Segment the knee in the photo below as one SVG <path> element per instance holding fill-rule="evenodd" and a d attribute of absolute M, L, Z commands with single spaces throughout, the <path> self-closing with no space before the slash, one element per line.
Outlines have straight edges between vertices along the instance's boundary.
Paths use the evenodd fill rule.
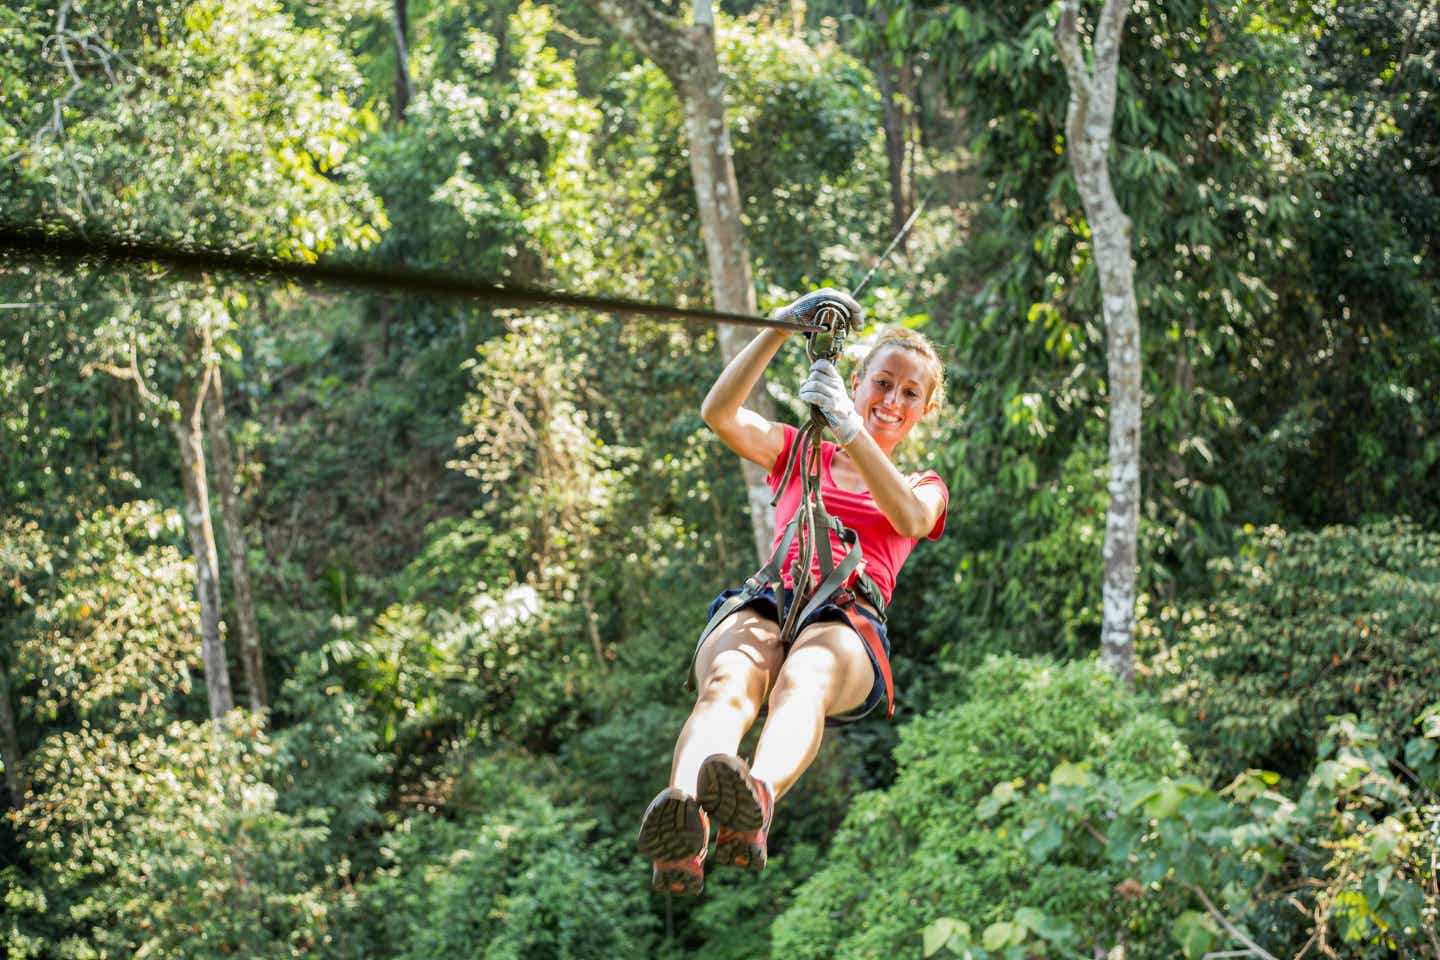
<path fill-rule="evenodd" d="M 700 703 L 708 706 L 725 708 L 741 713 L 754 714 L 758 712 L 759 698 L 751 683 L 745 678 L 722 668 L 716 668 L 709 672 L 700 685 L 697 698 Z"/>

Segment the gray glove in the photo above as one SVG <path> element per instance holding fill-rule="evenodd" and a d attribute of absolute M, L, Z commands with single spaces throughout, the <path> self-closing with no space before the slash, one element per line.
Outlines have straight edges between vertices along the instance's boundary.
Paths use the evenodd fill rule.
<path fill-rule="evenodd" d="M 801 387 L 799 393 L 800 399 L 819 408 L 826 418 L 842 445 L 847 445 L 855 439 L 863 428 L 863 421 L 856 411 L 851 397 L 833 363 L 823 358 L 813 362 L 808 377 Z"/>
<path fill-rule="evenodd" d="M 817 312 L 828 301 L 838 302 L 850 313 L 849 323 L 852 330 L 859 330 L 863 324 L 864 316 L 863 308 L 846 292 L 830 288 L 823 288 L 805 295 L 786 306 L 779 308 L 773 315 L 773 319 L 792 322 L 807 323 L 814 322 Z"/>

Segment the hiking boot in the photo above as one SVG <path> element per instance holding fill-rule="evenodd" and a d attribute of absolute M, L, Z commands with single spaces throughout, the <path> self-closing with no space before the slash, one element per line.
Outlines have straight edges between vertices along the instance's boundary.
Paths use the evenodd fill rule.
<path fill-rule="evenodd" d="M 756 871 L 763 870 L 768 858 L 767 840 L 774 804 L 773 791 L 768 784 L 753 777 L 744 761 L 732 755 L 716 754 L 706 759 L 699 770 L 698 795 L 700 806 L 714 817 L 718 830 L 714 862 Z"/>
<path fill-rule="evenodd" d="M 637 845 L 641 853 L 653 862 L 652 889 L 657 892 L 686 896 L 696 896 L 703 890 L 704 880 L 703 866 L 709 842 L 709 818 L 698 802 L 678 788 L 671 787 L 664 790 L 654 798 L 643 815 Z"/>

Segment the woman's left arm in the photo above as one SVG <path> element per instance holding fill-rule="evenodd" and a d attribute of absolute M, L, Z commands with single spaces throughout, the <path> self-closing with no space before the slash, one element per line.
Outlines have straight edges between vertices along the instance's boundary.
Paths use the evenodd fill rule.
<path fill-rule="evenodd" d="M 844 448 L 862 474 L 876 504 L 898 533 L 903 536 L 918 539 L 929 535 L 945 507 L 945 495 L 941 485 L 928 483 L 914 488 L 896 468 L 867 431 L 862 429 Z"/>

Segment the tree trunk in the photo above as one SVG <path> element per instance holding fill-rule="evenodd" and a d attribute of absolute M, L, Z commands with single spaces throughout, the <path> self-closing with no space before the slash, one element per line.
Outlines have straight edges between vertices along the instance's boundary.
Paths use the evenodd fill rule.
<path fill-rule="evenodd" d="M 882 105 L 882 122 L 889 179 L 892 219 L 891 235 L 898 235 L 909 216 L 909 196 L 906 186 L 906 157 L 909 137 L 907 115 L 909 105 L 905 102 L 901 71 L 909 68 L 908 57 L 904 68 L 895 68 L 888 51 L 881 51 L 875 62 L 875 70 L 880 90 Z M 882 31 L 889 15 L 881 5 L 875 5 L 873 15 Z M 906 242 L 903 238 L 901 244 L 902 251 Z"/>
<path fill-rule="evenodd" d="M 1133 644 L 1140 482 L 1141 366 L 1139 324 L 1131 249 L 1131 223 L 1115 197 L 1108 169 L 1109 150 L 1114 113 L 1119 50 L 1129 0 L 1106 0 L 1094 33 L 1092 71 L 1081 52 L 1075 0 L 1062 0 L 1056 28 L 1057 47 L 1069 79 L 1070 91 L 1066 125 L 1067 153 L 1091 230 L 1095 262 L 1099 270 L 1107 339 L 1110 403 L 1109 426 L 1109 502 L 1104 549 L 1104 575 L 1101 662 L 1127 684 L 1133 683 Z"/>
<path fill-rule="evenodd" d="M 262 651 L 248 568 L 245 531 L 241 518 L 232 451 L 228 438 L 223 390 L 219 368 L 213 368 L 211 373 L 207 398 L 207 426 L 219 493 L 232 579 L 233 601 L 236 610 L 240 640 L 240 656 L 246 681 L 250 709 L 258 713 L 268 708 L 268 693 L 265 680 Z"/>
<path fill-rule="evenodd" d="M 23 803 L 25 794 L 28 790 L 19 743 L 18 731 L 11 703 L 8 678 L 3 666 L 0 666 L 0 759 L 4 765 L 4 774 L 12 807 L 19 808 Z"/>
<path fill-rule="evenodd" d="M 173 428 L 181 454 L 185 520 L 196 564 L 198 598 L 200 607 L 202 653 L 211 718 L 219 719 L 234 706 L 219 612 L 221 604 L 217 553 L 209 507 L 203 437 L 203 403 L 209 371 L 197 375 L 186 371 L 175 391 L 180 411 Z M 198 354 L 206 351 L 191 351 L 192 358 Z"/>
<path fill-rule="evenodd" d="M 682 102 L 691 168 L 716 310 L 755 315 L 757 306 L 747 240 L 740 209 L 740 199 L 724 110 L 724 85 L 716 57 L 713 15 L 709 0 L 695 0 L 695 22 L 686 29 L 670 23 L 644 0 L 587 0 L 594 10 L 665 73 Z M 768 555 L 774 521 L 765 469 L 741 460 L 756 550 L 761 561 Z M 727 364 L 748 342 L 753 334 L 732 325 L 722 325 L 716 336 Z M 746 406 L 773 420 L 776 414 L 761 380 L 747 399 Z"/>
<path fill-rule="evenodd" d="M 408 9 L 407 0 L 394 0 L 392 25 L 395 38 L 396 56 L 396 63 L 394 97 L 394 119 L 398 123 L 403 121 L 413 94 L 408 66 Z"/>

